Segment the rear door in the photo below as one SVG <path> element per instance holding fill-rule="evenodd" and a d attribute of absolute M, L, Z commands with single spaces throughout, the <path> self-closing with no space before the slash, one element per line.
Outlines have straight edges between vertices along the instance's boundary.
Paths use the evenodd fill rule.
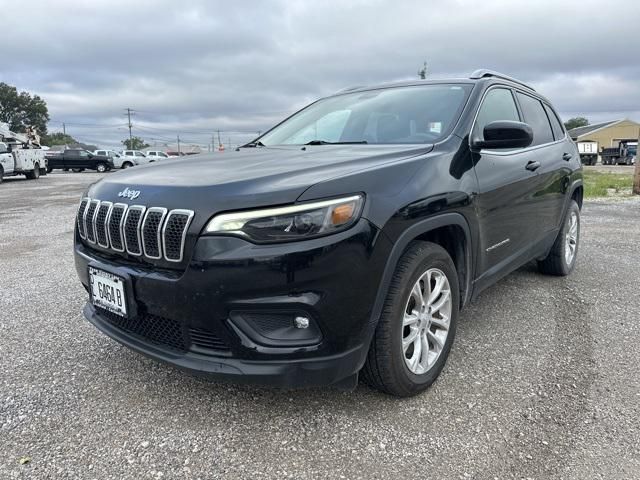
<path fill-rule="evenodd" d="M 81 159 L 79 154 L 79 150 L 72 149 L 74 150 L 66 150 L 63 155 L 64 159 L 64 168 L 81 168 Z"/>
<path fill-rule="evenodd" d="M 479 221 L 480 239 L 477 270 L 487 283 L 519 266 L 527 256 L 532 244 L 538 233 L 540 217 L 537 207 L 539 193 L 541 186 L 538 172 L 529 165 L 538 160 L 539 155 L 535 147 L 528 148 L 483 150 L 473 152 L 475 169 L 479 187 L 475 203 Z M 478 110 L 471 137 L 482 136 L 484 126 L 491 122 L 500 120 L 523 121 L 511 87 L 495 86 L 488 89 Z"/>

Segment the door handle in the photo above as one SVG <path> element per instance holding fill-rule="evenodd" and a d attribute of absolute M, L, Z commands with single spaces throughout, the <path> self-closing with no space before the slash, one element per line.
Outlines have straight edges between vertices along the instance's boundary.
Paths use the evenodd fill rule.
<path fill-rule="evenodd" d="M 570 153 L 564 153 L 562 159 L 563 157 L 563 160 L 567 161 L 571 160 L 572 156 L 572 154 Z"/>
<path fill-rule="evenodd" d="M 541 165 L 540 162 L 536 161 L 529 161 L 526 166 L 525 168 L 530 171 L 534 171 L 538 169 Z"/>

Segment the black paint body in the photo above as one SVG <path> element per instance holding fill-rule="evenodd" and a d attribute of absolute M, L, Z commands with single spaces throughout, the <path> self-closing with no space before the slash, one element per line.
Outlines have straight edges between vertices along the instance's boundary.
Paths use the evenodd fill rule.
<path fill-rule="evenodd" d="M 46 156 L 49 170 L 58 169 L 88 169 L 97 170 L 99 164 L 104 164 L 107 170 L 114 169 L 114 164 L 110 157 L 102 155 L 96 155 L 87 151 L 78 149 L 68 149 L 59 154 L 51 154 Z"/>
<path fill-rule="evenodd" d="M 530 260 L 546 256 L 557 234 L 571 196 L 581 201 L 582 173 L 576 146 L 566 135 L 548 144 L 505 152 L 473 151 L 468 140 L 476 112 L 486 90 L 496 84 L 532 93 L 515 83 L 494 78 L 448 81 L 475 84 L 453 133 L 436 145 L 329 145 L 244 148 L 238 151 L 163 162 L 112 174 L 89 189 L 88 197 L 115 202 L 124 201 L 116 195 L 126 187 L 141 191 L 140 197 L 128 203 L 194 210 L 195 216 L 187 234 L 184 261 L 172 263 L 113 253 L 85 243 L 76 232 L 75 253 L 77 272 L 87 289 L 89 264 L 125 277 L 133 315 L 152 315 L 178 320 L 186 332 L 191 328 L 213 331 L 229 348 L 220 352 L 190 351 L 177 353 L 114 327 L 89 304 L 85 307 L 85 316 L 106 334 L 147 355 L 194 371 L 242 380 L 289 386 L 331 384 L 356 373 L 363 365 L 391 277 L 402 252 L 411 241 L 418 238 L 441 242 L 452 255 L 459 273 L 462 306 L 483 289 Z M 366 197 L 361 219 L 346 231 L 316 239 L 260 246 L 238 237 L 203 235 L 207 221 L 220 212 L 284 205 L 362 192 Z M 304 316 L 312 318 L 316 336 L 307 341 L 278 341 L 252 333 L 243 322 L 232 319 L 254 314 Z M 524 167 L 532 160 L 540 162 L 540 168 L 532 172 Z"/>

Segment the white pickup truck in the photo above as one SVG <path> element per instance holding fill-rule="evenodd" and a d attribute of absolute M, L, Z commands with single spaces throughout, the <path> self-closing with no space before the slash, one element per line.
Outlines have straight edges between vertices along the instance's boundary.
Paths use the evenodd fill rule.
<path fill-rule="evenodd" d="M 8 144 L 4 142 L 0 142 L 0 183 L 4 177 L 18 175 L 24 175 L 29 179 L 37 179 L 41 174 L 46 176 L 47 162 L 45 155 L 45 150 L 32 148 L 18 148 L 14 145 Z"/>

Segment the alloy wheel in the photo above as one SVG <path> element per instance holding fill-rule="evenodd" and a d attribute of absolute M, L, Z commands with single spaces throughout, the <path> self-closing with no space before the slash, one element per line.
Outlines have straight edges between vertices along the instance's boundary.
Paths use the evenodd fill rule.
<path fill-rule="evenodd" d="M 421 275 L 414 285 L 410 293 L 404 312 L 402 327 L 402 348 L 405 364 L 412 373 L 419 375 L 426 373 L 436 362 L 445 346 L 449 331 L 452 308 L 452 300 L 449 280 L 443 272 L 436 268 L 431 268 Z"/>
<path fill-rule="evenodd" d="M 567 265 L 571 265 L 574 258 L 578 242 L 579 228 L 577 212 L 572 212 L 568 220 L 568 224 L 569 223 L 565 237 L 565 260 Z"/>

